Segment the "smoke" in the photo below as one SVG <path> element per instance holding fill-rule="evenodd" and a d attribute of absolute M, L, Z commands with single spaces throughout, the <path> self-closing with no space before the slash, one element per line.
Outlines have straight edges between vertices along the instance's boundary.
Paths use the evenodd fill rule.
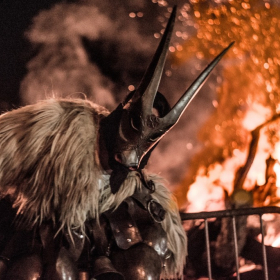
<path fill-rule="evenodd" d="M 25 34 L 33 47 L 34 55 L 27 65 L 28 72 L 21 83 L 21 96 L 23 104 L 29 104 L 50 96 L 67 97 L 86 97 L 91 100 L 110 109 L 114 109 L 118 102 L 122 101 L 128 90 L 128 86 L 137 87 L 154 53 L 159 42 L 159 34 L 163 31 L 172 7 L 172 3 L 151 1 L 123 1 L 116 3 L 107 0 L 99 1 L 78 1 L 70 3 L 58 3 L 50 9 L 41 11 L 33 20 L 33 24 Z M 193 101 L 176 126 L 164 138 L 152 154 L 148 167 L 151 172 L 158 173 L 168 180 L 172 188 L 183 178 L 187 169 L 191 158 L 202 146 L 197 139 L 198 130 L 215 108 L 211 105 L 216 93 L 206 84 L 203 89 Z M 179 66 L 173 67 L 169 58 L 160 86 L 160 90 L 173 106 L 209 60 L 202 65 L 198 58 L 193 57 L 189 62 Z M 182 25 L 181 21 L 177 19 L 171 44 L 175 47 L 184 39 L 193 33 L 193 28 Z M 179 38 L 176 34 L 180 34 L 185 38 Z M 216 81 L 216 76 L 212 75 L 212 80 Z"/>
<path fill-rule="evenodd" d="M 34 48 L 34 56 L 27 65 L 28 73 L 21 83 L 21 95 L 24 103 L 33 103 L 50 95 L 63 96 L 71 96 L 82 93 L 95 102 L 113 109 L 115 102 L 126 94 L 128 86 L 135 81 L 146 68 L 148 61 L 154 50 L 154 45 L 150 42 L 156 43 L 155 38 L 150 37 L 139 31 L 141 27 L 137 21 L 129 17 L 130 6 L 120 5 L 114 8 L 109 1 L 82 1 L 75 3 L 63 3 L 57 4 L 48 10 L 42 11 L 34 18 L 32 27 L 26 32 L 26 36 Z"/>

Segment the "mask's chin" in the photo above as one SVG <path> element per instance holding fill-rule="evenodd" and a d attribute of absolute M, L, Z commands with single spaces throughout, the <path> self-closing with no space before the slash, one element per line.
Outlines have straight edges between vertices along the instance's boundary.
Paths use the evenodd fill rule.
<path fill-rule="evenodd" d="M 110 183 L 111 191 L 113 194 L 117 193 L 121 185 L 122 185 L 128 174 L 131 170 L 127 167 L 116 161 L 115 161 L 112 167 L 112 171 L 113 170 L 110 177 Z"/>
<path fill-rule="evenodd" d="M 119 153 L 114 155 L 114 159 L 111 163 L 112 172 L 110 178 L 110 184 L 112 193 L 115 194 L 119 189 L 122 184 L 126 178 L 129 172 L 136 171 L 142 172 L 141 171 L 142 167 L 146 166 L 141 164 L 138 164 L 139 161 L 135 154 L 131 151 L 126 154 L 124 153 Z"/>
<path fill-rule="evenodd" d="M 139 171 L 141 174 L 141 170 L 145 167 L 150 156 L 151 152 L 153 148 L 144 156 L 139 165 L 133 164 L 124 165 L 118 160 L 114 160 L 112 166 L 112 170 L 113 170 L 110 177 L 110 183 L 111 191 L 113 194 L 117 193 L 122 184 L 126 178 L 129 172 L 134 171 Z"/>
<path fill-rule="evenodd" d="M 123 151 L 120 153 L 116 153 L 114 157 L 115 161 L 121 164 L 126 167 L 130 170 L 137 170 L 139 165 L 139 158 L 137 155 L 137 154 L 136 150 L 129 150 L 127 151 Z"/>

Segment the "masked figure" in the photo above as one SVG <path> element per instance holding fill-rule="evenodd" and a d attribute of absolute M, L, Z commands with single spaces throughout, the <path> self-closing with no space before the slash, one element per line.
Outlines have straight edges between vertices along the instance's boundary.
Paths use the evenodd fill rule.
<path fill-rule="evenodd" d="M 137 90 L 131 94 L 111 113 L 104 108 L 85 100 L 50 99 L 3 114 L 0 118 L 0 174 L 1 214 L 5 212 L 0 218 L 0 280 L 28 279 L 137 279 L 170 279 L 181 277 L 186 254 L 186 236 L 182 227 L 176 203 L 160 177 L 147 174 L 143 169 L 152 151 L 160 140 L 177 122 L 191 100 L 212 70 L 230 46 L 221 53 L 203 72 L 171 109 L 163 96 L 157 92 L 168 49 L 175 17 L 174 9 L 156 53 Z"/>

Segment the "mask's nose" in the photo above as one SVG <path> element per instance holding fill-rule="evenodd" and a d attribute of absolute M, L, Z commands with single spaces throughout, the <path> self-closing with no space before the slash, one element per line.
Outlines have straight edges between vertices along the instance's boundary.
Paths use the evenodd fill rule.
<path fill-rule="evenodd" d="M 125 166 L 131 170 L 137 170 L 139 163 L 139 159 L 135 150 L 130 150 L 132 151 L 124 151 L 121 153 L 119 153 L 115 154 L 115 160 Z"/>

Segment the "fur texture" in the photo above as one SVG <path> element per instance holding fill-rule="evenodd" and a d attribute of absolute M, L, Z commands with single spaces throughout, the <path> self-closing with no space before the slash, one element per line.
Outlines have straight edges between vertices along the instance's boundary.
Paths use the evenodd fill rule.
<path fill-rule="evenodd" d="M 18 214 L 30 225 L 41 222 L 46 219 L 51 219 L 63 229 L 70 231 L 74 228 L 78 228 L 83 231 L 86 218 L 97 218 L 100 213 L 116 208 L 121 204 L 124 199 L 132 195 L 136 188 L 143 188 L 137 172 L 129 172 L 128 176 L 116 194 L 112 194 L 106 182 L 99 182 L 105 178 L 98 159 L 98 132 L 100 119 L 107 115 L 108 111 L 101 107 L 84 100 L 68 100 L 50 99 L 6 113 L 0 117 L 0 194 L 4 196 L 9 195 L 13 198 L 14 206 L 18 208 Z M 146 175 L 147 180 L 153 179 L 155 186 L 155 191 L 152 195 L 154 199 L 160 203 L 166 211 L 166 217 L 162 225 L 167 234 L 168 246 L 172 253 L 171 257 L 168 261 L 164 277 L 169 277 L 181 275 L 186 255 L 186 236 L 181 224 L 176 203 L 172 195 L 164 185 L 162 179 L 156 176 Z"/>
<path fill-rule="evenodd" d="M 156 176 L 150 175 L 148 180 L 152 179 L 155 183 L 156 187 L 156 191 L 152 194 L 153 198 L 161 204 L 166 211 L 166 216 L 162 224 L 163 228 L 167 234 L 168 246 L 172 253 L 171 257 L 168 261 L 166 271 L 168 276 L 173 275 L 174 279 L 175 279 L 177 275 L 182 276 L 183 274 L 183 266 L 184 268 L 187 252 L 187 245 L 186 234 L 182 226 L 181 219 L 179 215 L 178 207 L 175 198 L 163 183 L 164 181 L 163 179 Z"/>
<path fill-rule="evenodd" d="M 187 245 L 186 234 L 182 226 L 176 201 L 174 197 L 168 189 L 164 186 L 164 181 L 161 177 L 144 173 L 147 180 L 152 180 L 155 184 L 155 191 L 152 195 L 153 199 L 160 203 L 166 211 L 166 216 L 161 225 L 167 234 L 168 247 L 172 254 L 170 258 L 168 259 L 166 268 L 162 276 L 163 279 L 177 279 L 178 275 L 182 276 L 187 253 Z M 101 213 L 113 208 L 117 208 L 123 200 L 132 195 L 136 189 L 141 189 L 143 186 L 140 179 L 136 174 L 138 172 L 130 172 L 128 176 L 116 194 L 100 192 L 101 197 L 105 195 L 106 199 L 101 200 L 105 202 L 100 205 L 100 211 Z M 107 188 L 108 192 L 111 189 Z"/>
<path fill-rule="evenodd" d="M 50 99 L 6 113 L 0 117 L 0 188 L 2 195 L 11 194 L 14 199 L 14 206 L 18 208 L 22 218 L 30 224 L 51 218 L 54 222 L 59 222 L 62 228 L 69 228 L 78 227 L 82 229 L 87 217 L 96 217 L 98 210 L 98 191 L 97 180 L 100 170 L 96 154 L 97 144 L 97 134 L 100 116 L 108 113 L 105 109 L 84 100 L 64 100 Z"/>

